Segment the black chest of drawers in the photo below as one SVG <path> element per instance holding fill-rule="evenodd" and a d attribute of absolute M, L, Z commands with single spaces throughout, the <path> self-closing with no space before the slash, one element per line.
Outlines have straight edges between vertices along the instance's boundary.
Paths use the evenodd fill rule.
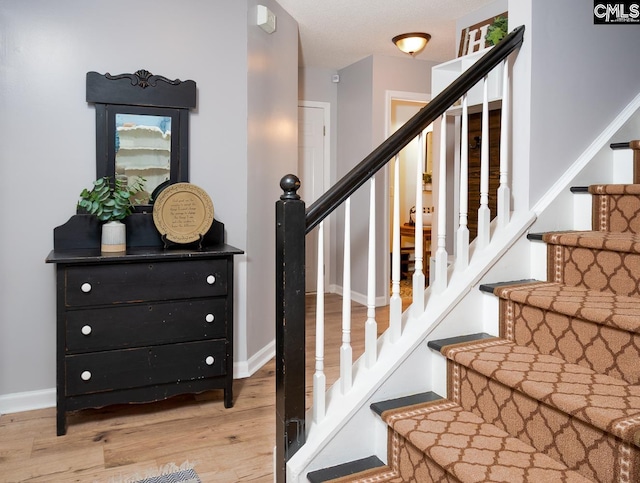
<path fill-rule="evenodd" d="M 151 402 L 186 393 L 197 393 L 212 389 L 223 389 L 225 408 L 233 405 L 233 302 L 234 256 L 243 252 L 226 244 L 217 244 L 197 250 L 183 249 L 167 250 L 162 247 L 128 247 L 126 254 L 102 256 L 98 248 L 61 248 L 54 243 L 55 248 L 47 258 L 47 262 L 56 264 L 57 308 L 57 434 L 66 434 L 66 412 L 115 404 Z"/>

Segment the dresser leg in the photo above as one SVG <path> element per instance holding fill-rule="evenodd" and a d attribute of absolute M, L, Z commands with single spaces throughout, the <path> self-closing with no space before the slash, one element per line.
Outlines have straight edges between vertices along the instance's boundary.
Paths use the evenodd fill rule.
<path fill-rule="evenodd" d="M 224 390 L 224 404 L 225 408 L 229 408 L 233 407 L 233 396 L 232 383 L 227 385 L 227 386 Z"/>
<path fill-rule="evenodd" d="M 66 415 L 64 409 L 58 408 L 57 409 L 56 419 L 57 421 L 57 436 L 61 436 L 66 434 L 67 427 L 66 426 Z"/>

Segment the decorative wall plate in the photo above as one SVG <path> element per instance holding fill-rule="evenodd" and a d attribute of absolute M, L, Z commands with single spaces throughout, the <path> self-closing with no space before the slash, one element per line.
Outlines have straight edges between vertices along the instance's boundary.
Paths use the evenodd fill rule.
<path fill-rule="evenodd" d="M 160 234 L 169 241 L 180 244 L 187 244 L 200 240 L 208 231 L 213 223 L 214 213 L 213 203 L 207 193 L 197 186 L 190 183 L 175 183 L 164 189 L 158 196 L 153 206 L 153 221 Z"/>

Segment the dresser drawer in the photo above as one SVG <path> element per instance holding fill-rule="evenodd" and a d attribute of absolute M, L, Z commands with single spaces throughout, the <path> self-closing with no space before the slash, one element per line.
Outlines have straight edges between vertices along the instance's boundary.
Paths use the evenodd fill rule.
<path fill-rule="evenodd" d="M 182 342 L 206 339 L 221 338 L 226 337 L 227 302 L 225 298 L 175 301 L 167 303 L 133 304 L 104 308 L 71 310 L 66 312 L 66 342 L 65 349 L 67 353 L 76 353 L 178 342 Z"/>
<path fill-rule="evenodd" d="M 100 305 L 148 301 L 159 301 L 184 298 L 222 296 L 227 293 L 227 262 L 223 259 L 207 260 L 173 261 L 157 263 L 141 263 L 107 264 L 84 266 L 70 266 L 65 269 L 65 307 Z"/>
<path fill-rule="evenodd" d="M 226 374 L 226 342 L 221 340 L 214 340 L 129 349 L 65 356 L 66 384 L 66 396 L 71 396 L 113 390 L 128 389 L 134 387 L 150 386 L 159 384 L 208 378 Z"/>

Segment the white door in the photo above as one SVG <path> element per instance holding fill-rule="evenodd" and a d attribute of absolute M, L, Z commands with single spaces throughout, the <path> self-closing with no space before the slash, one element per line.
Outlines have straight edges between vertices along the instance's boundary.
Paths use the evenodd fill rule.
<path fill-rule="evenodd" d="M 325 109 L 321 107 L 299 106 L 298 111 L 299 128 L 298 143 L 298 150 L 299 176 L 301 183 L 300 195 L 305 202 L 307 207 L 324 192 L 325 168 Z M 317 283 L 317 228 L 306 237 L 306 292 L 315 292 Z M 325 244 L 327 243 L 326 230 L 325 228 Z"/>

